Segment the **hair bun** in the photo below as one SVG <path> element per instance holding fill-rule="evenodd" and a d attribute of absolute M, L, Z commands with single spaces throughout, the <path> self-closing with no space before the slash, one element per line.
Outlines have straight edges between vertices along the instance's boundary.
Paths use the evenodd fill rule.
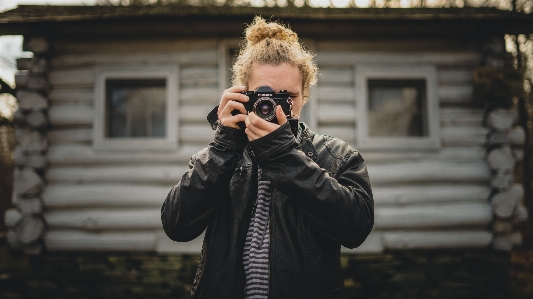
<path fill-rule="evenodd" d="M 298 42 L 298 37 L 296 33 L 280 24 L 273 22 L 267 23 L 261 16 L 256 16 L 253 21 L 246 30 L 246 37 L 248 41 L 248 46 L 252 46 L 268 38 L 287 42 L 292 43 Z"/>

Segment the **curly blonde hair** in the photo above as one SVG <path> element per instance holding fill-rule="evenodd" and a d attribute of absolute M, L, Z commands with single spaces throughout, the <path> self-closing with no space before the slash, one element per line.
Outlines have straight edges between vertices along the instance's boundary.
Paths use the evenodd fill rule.
<path fill-rule="evenodd" d="M 233 66 L 233 84 L 247 86 L 251 75 L 251 68 L 253 63 L 276 65 L 283 63 L 288 63 L 297 66 L 302 74 L 303 82 L 303 100 L 304 104 L 308 100 L 311 86 L 316 84 L 318 69 L 314 60 L 315 55 L 305 49 L 299 41 L 296 33 L 288 28 L 276 22 L 271 22 L 267 23 L 262 17 L 256 16 L 251 24 L 246 28 L 245 33 L 246 38 L 241 45 L 241 48 Z"/>

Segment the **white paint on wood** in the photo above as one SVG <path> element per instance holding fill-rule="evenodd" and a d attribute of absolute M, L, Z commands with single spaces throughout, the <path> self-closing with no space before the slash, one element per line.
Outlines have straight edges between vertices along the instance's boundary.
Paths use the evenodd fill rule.
<path fill-rule="evenodd" d="M 437 77 L 439 84 L 456 84 L 473 83 L 473 68 L 439 68 L 437 73 L 438 77 Z"/>
<path fill-rule="evenodd" d="M 485 248 L 492 242 L 492 233 L 484 230 L 463 230 L 461 231 L 412 231 L 384 232 L 383 235 L 384 244 L 386 249 L 398 249 L 403 250 L 416 249 L 469 248 Z"/>
<path fill-rule="evenodd" d="M 94 109 L 92 105 L 76 104 L 63 104 L 59 105 L 55 105 L 51 106 L 48 112 L 49 116 L 52 126 L 70 126 L 83 125 L 88 126 L 92 125 L 93 119 Z"/>
<path fill-rule="evenodd" d="M 93 131 L 94 130 L 85 128 L 78 128 L 74 129 L 62 129 L 52 130 L 48 131 L 48 137 L 52 144 L 62 143 L 75 143 L 77 142 L 91 144 Z"/>
<path fill-rule="evenodd" d="M 317 85 L 317 95 L 318 101 L 330 101 L 349 102 L 353 103 L 355 98 L 355 92 L 353 87 L 349 86 L 343 86 Z"/>
<path fill-rule="evenodd" d="M 319 65 L 320 72 L 319 74 L 318 81 L 320 85 L 353 85 L 354 81 L 353 75 L 353 71 L 352 67 L 345 67 L 347 66 L 339 67 L 322 67 Z"/>
<path fill-rule="evenodd" d="M 44 244 L 49 251 L 152 251 L 155 249 L 156 235 L 153 231 L 140 231 L 132 232 L 128 231 L 98 232 L 89 232 L 74 230 L 48 230 L 43 237 Z"/>
<path fill-rule="evenodd" d="M 350 64 L 380 63 L 393 65 L 398 63 L 418 65 L 423 64 L 429 64 L 449 66 L 474 66 L 479 63 L 481 56 L 479 52 L 417 52 L 401 53 L 373 51 L 369 52 L 354 52 L 323 50 L 318 53 L 317 57 L 321 65 L 336 66 L 343 66 Z"/>
<path fill-rule="evenodd" d="M 387 206 L 399 206 L 425 203 L 430 204 L 458 202 L 486 203 L 490 194 L 491 190 L 487 185 L 468 185 L 446 184 L 437 184 L 435 185 L 401 186 L 381 186 L 373 188 L 374 199 L 376 207 Z"/>
<path fill-rule="evenodd" d="M 356 111 L 353 103 L 344 103 L 336 104 L 328 102 L 324 103 L 318 105 L 317 110 L 317 119 L 320 125 L 327 124 L 345 124 L 355 126 L 356 116 Z"/>
<path fill-rule="evenodd" d="M 90 40 L 84 40 L 80 39 L 75 41 L 71 40 L 60 40 L 54 41 L 54 54 L 61 55 L 66 53 L 79 54 L 87 53 L 92 54 L 97 54 L 110 53 L 118 55 L 127 55 L 131 53 L 140 53 L 153 54 L 177 52 L 184 52 L 197 51 L 211 49 L 217 45 L 215 39 L 210 38 L 200 39 L 196 38 L 190 39 L 182 38 L 178 39 L 158 38 L 152 38 L 148 39 L 140 38 L 138 39 L 129 39 L 127 43 L 120 39 Z"/>
<path fill-rule="evenodd" d="M 440 107 L 439 110 L 441 125 L 445 126 L 462 125 L 468 125 L 481 126 L 483 121 L 484 109 L 467 108 L 459 107 Z"/>
<path fill-rule="evenodd" d="M 317 132 L 321 132 L 319 133 L 331 136 L 342 139 L 344 141 L 352 145 L 352 147 L 355 142 L 355 129 L 353 126 L 337 125 L 319 125 Z"/>
<path fill-rule="evenodd" d="M 488 130 L 480 125 L 477 126 L 473 125 L 462 125 L 460 126 L 445 126 L 441 127 L 441 144 L 444 146 L 469 146 L 473 145 L 481 146 L 485 144 Z"/>
<path fill-rule="evenodd" d="M 177 184 L 183 175 L 188 170 L 188 166 L 184 164 L 180 165 L 171 164 L 159 165 L 123 165 L 101 166 L 94 167 L 92 166 L 81 167 L 83 166 L 73 167 L 53 167 L 49 168 L 46 174 L 47 181 L 53 183 L 65 182 L 88 183 L 100 182 L 103 183 L 124 182 L 128 183 L 161 184 Z"/>
<path fill-rule="evenodd" d="M 51 229 L 60 228 L 94 230 L 130 230 L 159 229 L 162 227 L 161 218 L 161 208 L 151 208 L 144 207 L 140 208 L 134 208 L 112 209 L 111 208 L 101 209 L 68 210 L 50 211 L 43 214 L 47 224 Z"/>
<path fill-rule="evenodd" d="M 411 162 L 400 162 L 392 164 L 367 164 L 370 178 L 373 185 L 399 184 L 416 183 L 430 183 L 428 182 L 443 183 L 449 182 L 458 183 L 466 183 L 470 182 L 481 183 L 488 183 L 491 176 L 488 166 L 483 162 L 458 162 L 436 161 L 415 161 Z"/>
<path fill-rule="evenodd" d="M 100 183 L 96 184 L 69 184 L 51 183 L 45 189 L 42 195 L 44 206 L 50 209 L 59 208 L 71 208 L 124 207 L 161 207 L 167 195 L 171 189 L 173 185 L 165 186 L 143 185 L 137 184 L 133 185 Z"/>
<path fill-rule="evenodd" d="M 121 65 L 144 64 L 148 65 L 153 64 L 169 64 L 192 65 L 216 65 L 217 61 L 216 48 L 212 50 L 202 50 L 181 52 L 177 51 L 154 53 L 109 53 L 107 52 L 95 54 L 68 54 L 56 55 L 51 59 L 51 63 L 54 68 L 80 66 L 109 65 Z"/>
<path fill-rule="evenodd" d="M 216 105 L 210 104 L 198 104 L 186 103 L 179 108 L 180 121 L 183 123 L 188 122 L 192 122 L 201 123 L 205 126 L 210 127 L 207 122 L 207 116 Z"/>
<path fill-rule="evenodd" d="M 384 249 L 382 238 L 382 232 L 377 230 L 373 230 L 367 237 L 365 241 L 359 247 L 352 249 L 347 248 L 341 245 L 341 253 L 351 253 L 364 254 L 381 253 Z"/>
<path fill-rule="evenodd" d="M 48 77 L 51 83 L 54 88 L 63 88 L 67 87 L 72 88 L 92 88 L 94 84 L 94 68 L 90 67 L 85 67 L 81 68 L 61 69 L 52 70 L 48 73 Z"/>
<path fill-rule="evenodd" d="M 92 105 L 93 101 L 93 91 L 92 87 L 90 88 L 53 88 L 48 95 L 48 97 L 52 103 L 57 104 L 62 104 L 66 103 L 73 104 Z"/>
<path fill-rule="evenodd" d="M 462 161 L 473 162 L 483 160 L 487 149 L 483 146 L 448 146 L 440 148 L 438 151 L 399 151 L 395 150 L 385 151 L 364 151 L 362 154 L 366 162 L 370 162 L 373 164 L 380 163 L 384 164 L 392 162 L 405 161 L 441 161 L 441 160 L 453 162 Z"/>
<path fill-rule="evenodd" d="M 416 205 L 400 207 L 380 207 L 375 209 L 375 222 L 374 227 L 378 229 L 419 228 L 417 229 L 436 228 L 447 228 L 470 227 L 474 226 L 479 227 L 486 227 L 492 220 L 492 213 L 490 203 L 447 203 L 445 204 L 438 204 Z"/>
<path fill-rule="evenodd" d="M 214 138 L 215 131 L 207 124 L 196 125 L 198 124 L 183 124 L 180 129 L 180 138 L 181 144 L 202 144 L 206 146 L 211 142 Z"/>
<path fill-rule="evenodd" d="M 64 144 L 52 145 L 47 152 L 47 157 L 51 165 L 55 166 L 64 165 L 70 166 L 79 165 L 98 165 L 119 164 L 148 163 L 182 163 L 186 164 L 190 160 L 191 156 L 206 147 L 206 145 L 185 145 L 176 150 L 164 150 L 160 151 L 150 150 L 128 151 L 96 151 L 90 145 L 76 144 Z"/>
<path fill-rule="evenodd" d="M 193 66 L 189 67 L 185 67 L 181 69 L 181 73 L 180 75 L 182 87 L 187 86 L 211 86 L 213 87 L 218 86 L 218 68 L 209 66 Z"/>
<path fill-rule="evenodd" d="M 219 91 L 217 87 L 183 87 L 180 91 L 180 100 L 182 103 L 199 104 L 209 104 L 214 107 L 218 104 L 220 100 L 222 95 Z"/>
<path fill-rule="evenodd" d="M 437 91 L 440 104 L 441 103 L 451 104 L 468 103 L 473 100 L 473 85 L 442 85 L 442 84 L 438 86 Z"/>

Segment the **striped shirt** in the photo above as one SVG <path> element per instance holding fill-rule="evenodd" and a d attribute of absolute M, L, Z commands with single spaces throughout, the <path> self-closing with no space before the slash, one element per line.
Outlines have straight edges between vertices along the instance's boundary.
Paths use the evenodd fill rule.
<path fill-rule="evenodd" d="M 270 182 L 261 175 L 261 171 L 259 168 L 258 183 L 258 194 L 254 213 L 252 216 L 249 228 L 248 228 L 244 250 L 244 268 L 246 281 L 245 286 L 245 299 L 257 299 L 268 298 L 269 270 L 270 223 L 269 218 L 269 208 L 272 189 Z"/>

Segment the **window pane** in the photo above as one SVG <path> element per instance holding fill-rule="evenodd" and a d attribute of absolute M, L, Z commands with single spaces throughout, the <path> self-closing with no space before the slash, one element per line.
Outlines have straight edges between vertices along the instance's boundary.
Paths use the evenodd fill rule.
<path fill-rule="evenodd" d="M 428 136 L 426 109 L 426 84 L 425 80 L 376 80 L 368 80 L 368 98 L 369 136 L 388 137 L 415 136 Z"/>
<path fill-rule="evenodd" d="M 166 79 L 140 79 L 124 80 L 114 79 L 106 81 L 106 101 L 107 105 L 106 114 L 106 137 L 114 138 L 119 137 L 165 137 L 166 133 L 166 112 Z"/>

